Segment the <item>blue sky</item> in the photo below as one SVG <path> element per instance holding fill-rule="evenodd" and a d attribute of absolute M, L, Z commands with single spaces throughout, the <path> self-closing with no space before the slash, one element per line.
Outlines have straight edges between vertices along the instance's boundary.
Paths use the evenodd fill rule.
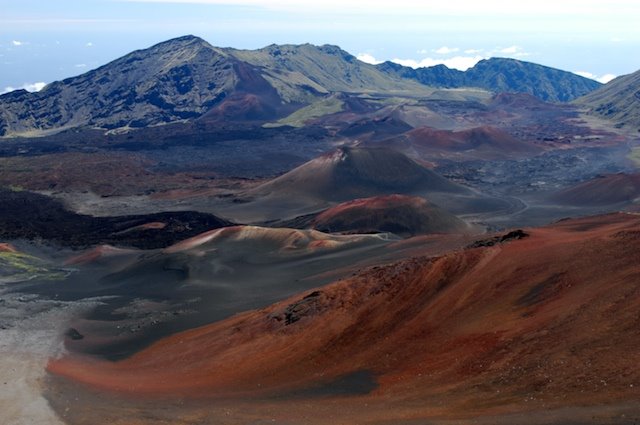
<path fill-rule="evenodd" d="M 524 2 L 493 0 L 476 1 L 462 0 L 417 1 L 411 0 L 58 0 L 0 0 L 0 92 L 19 87 L 38 88 L 43 84 L 85 72 L 127 53 L 184 34 L 196 34 L 215 45 L 254 49 L 273 43 L 293 43 L 336 44 L 366 61 L 394 60 L 410 66 L 427 66 L 439 63 L 463 69 L 486 57 L 495 56 L 519 58 L 605 80 L 640 69 L 640 55 L 636 52 L 640 42 L 640 5 L 637 1 L 543 0 Z"/>

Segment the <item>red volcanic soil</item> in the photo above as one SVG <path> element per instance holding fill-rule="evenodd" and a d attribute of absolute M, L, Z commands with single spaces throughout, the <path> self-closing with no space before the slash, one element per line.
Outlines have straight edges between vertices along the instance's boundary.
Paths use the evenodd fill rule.
<path fill-rule="evenodd" d="M 10 252 L 14 253 L 18 252 L 16 248 L 12 245 L 8 243 L 0 243 L 0 252 Z"/>
<path fill-rule="evenodd" d="M 272 194 L 290 196 L 294 194 L 304 197 L 313 197 L 330 201 L 342 201 L 356 198 L 397 193 L 419 193 L 428 192 L 469 193 L 468 189 L 449 181 L 440 175 L 417 163 L 401 153 L 389 149 L 372 148 L 341 147 L 335 151 L 310 161 L 283 175 L 248 192 L 260 195 Z"/>
<path fill-rule="evenodd" d="M 236 121 L 258 121 L 272 119 L 277 116 L 275 108 L 263 99 L 253 94 L 235 94 L 225 100 L 206 114 L 202 119 L 205 120 L 214 120 L 225 121 L 229 120 Z"/>
<path fill-rule="evenodd" d="M 101 260 L 124 255 L 127 255 L 136 251 L 129 249 L 118 248 L 108 245 L 101 245 L 84 252 L 83 253 L 72 257 L 65 261 L 65 265 L 77 265 L 95 263 Z"/>
<path fill-rule="evenodd" d="M 500 159 L 528 155 L 534 155 L 543 151 L 538 147 L 517 139 L 500 129 L 488 126 L 483 126 L 461 131 L 440 130 L 428 127 L 420 127 L 405 133 L 397 139 L 392 139 L 383 143 L 400 147 L 405 149 L 410 148 L 418 152 L 422 155 L 447 157 L 452 155 L 471 155 L 475 158 L 494 159 Z"/>
<path fill-rule="evenodd" d="M 315 229 L 324 232 L 357 233 L 368 233 L 391 232 L 403 236 L 414 236 L 419 234 L 463 232 L 470 229 L 467 224 L 453 215 L 430 203 L 424 198 L 401 195 L 389 195 L 355 200 L 340 204 L 321 213 L 313 219 L 311 226 Z"/>
<path fill-rule="evenodd" d="M 614 214 L 598 217 L 563 221 L 548 227 L 528 230 L 528 238 L 487 247 L 470 248 L 434 258 L 414 258 L 383 267 L 374 267 L 355 276 L 268 307 L 168 337 L 125 360 L 115 363 L 70 356 L 50 361 L 49 372 L 100 389 L 131 395 L 186 397 L 208 397 L 243 400 L 248 406 L 253 396 L 278 397 L 254 400 L 255 405 L 269 406 L 268 417 L 299 424 L 302 417 L 314 418 L 303 423 L 424 423 L 428 419 L 469 418 L 518 412 L 543 412 L 553 408 L 637 402 L 640 392 L 640 215 Z M 339 388 L 351 378 L 361 385 L 351 392 Z"/>
<path fill-rule="evenodd" d="M 553 196 L 553 200 L 563 204 L 585 206 L 601 206 L 627 202 L 631 202 L 640 196 L 640 174 L 634 174 L 618 173 L 620 174 L 603 175 L 560 192 Z"/>

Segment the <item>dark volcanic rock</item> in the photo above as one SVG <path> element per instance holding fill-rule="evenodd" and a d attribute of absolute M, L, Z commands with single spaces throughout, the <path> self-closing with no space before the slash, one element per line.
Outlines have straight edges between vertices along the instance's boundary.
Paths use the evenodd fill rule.
<path fill-rule="evenodd" d="M 492 238 L 480 240 L 474 242 L 468 245 L 467 248 L 471 248 L 488 247 L 503 243 L 521 239 L 528 237 L 530 235 L 520 229 L 518 229 L 499 236 L 496 236 Z"/>
<path fill-rule="evenodd" d="M 78 330 L 74 328 L 70 328 L 65 334 L 65 336 L 66 336 L 73 340 L 82 340 L 84 337 Z"/>
<path fill-rule="evenodd" d="M 299 300 L 287 306 L 281 314 L 276 314 L 269 317 L 279 322 L 284 321 L 284 325 L 287 326 L 299 321 L 304 317 L 318 314 L 321 308 L 321 296 L 324 294 L 320 291 L 314 291 Z"/>
<path fill-rule="evenodd" d="M 146 249 L 162 248 L 212 229 L 228 226 L 234 224 L 213 215 L 191 211 L 177 212 L 163 212 L 145 215 L 106 217 L 94 217 L 67 211 L 62 204 L 55 200 L 35 193 L 0 190 L 0 239 L 6 240 L 21 239 L 40 239 L 69 247 L 80 248 L 101 244 L 128 246 Z"/>

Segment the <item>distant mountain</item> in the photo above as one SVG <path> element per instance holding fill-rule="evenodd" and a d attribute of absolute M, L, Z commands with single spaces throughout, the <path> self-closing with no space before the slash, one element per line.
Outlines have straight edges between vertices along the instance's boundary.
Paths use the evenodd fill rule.
<path fill-rule="evenodd" d="M 283 121 L 283 125 L 304 125 L 305 119 L 324 113 L 340 111 L 346 106 L 339 97 L 326 99 L 337 94 L 377 95 L 422 98 L 436 96 L 447 98 L 460 97 L 460 92 L 449 93 L 432 87 L 457 88 L 471 86 L 496 91 L 510 91 L 530 93 L 544 100 L 557 101 L 570 100 L 598 87 L 598 83 L 573 74 L 529 63 L 506 59 L 492 59 L 481 62 L 465 73 L 440 66 L 415 70 L 390 63 L 375 66 L 360 61 L 337 46 L 291 45 L 272 45 L 256 50 L 242 50 L 215 47 L 195 36 L 183 36 L 132 53 L 85 74 L 52 83 L 36 94 L 20 90 L 0 96 L 0 136 L 36 136 L 70 128 L 85 127 L 105 129 L 140 128 L 187 120 L 203 119 L 209 122 L 249 121 L 272 122 L 288 116 L 304 107 L 309 107 L 293 119 Z"/>
<path fill-rule="evenodd" d="M 413 79 L 423 84 L 432 86 L 449 88 L 470 87 L 478 87 L 498 93 L 504 92 L 527 93 L 549 102 L 564 102 L 572 100 L 599 88 L 601 84 L 596 81 L 568 72 L 528 62 L 505 58 L 493 58 L 482 60 L 465 72 L 450 69 L 443 65 L 414 69 L 388 62 L 377 65 L 380 70 L 391 75 Z"/>
<path fill-rule="evenodd" d="M 621 127 L 629 127 L 640 130 L 640 71 L 631 74 L 616 78 L 599 89 L 590 93 L 582 98 L 576 100 L 576 103 L 588 107 L 591 113 L 614 121 Z"/>
<path fill-rule="evenodd" d="M 0 135 L 25 134 L 36 134 L 49 130 L 88 126 L 107 129 L 144 127 L 200 117 L 206 114 L 208 119 L 270 120 L 289 113 L 331 92 L 402 92 L 408 94 L 429 94 L 429 89 L 415 82 L 383 73 L 374 66 L 359 61 L 354 57 L 334 46 L 271 46 L 255 51 L 216 48 L 196 36 L 185 36 L 161 43 L 147 49 L 135 51 L 106 65 L 81 75 L 50 84 L 37 94 L 19 90 L 0 96 Z"/>
<path fill-rule="evenodd" d="M 374 66 L 360 61 L 354 56 L 336 46 L 330 45 L 317 46 L 309 44 L 297 45 L 273 45 L 257 50 L 245 50 L 227 49 L 229 53 L 238 59 L 257 67 L 263 72 L 263 76 L 276 88 L 286 102 L 307 102 L 317 95 L 323 95 L 333 92 L 380 93 L 391 92 L 403 92 L 408 93 L 412 90 L 422 91 L 426 94 L 424 88 L 402 78 L 382 72 Z"/>
<path fill-rule="evenodd" d="M 454 88 L 465 86 L 465 72 L 454 69 L 451 69 L 444 65 L 436 65 L 431 67 L 413 68 L 404 66 L 390 61 L 386 61 L 376 66 L 382 71 L 392 75 L 396 75 L 403 78 L 412 79 L 426 85 L 435 87 Z"/>
<path fill-rule="evenodd" d="M 78 76 L 49 84 L 41 92 L 29 93 L 23 90 L 15 91 L 0 97 L 0 135 L 58 128 L 87 126 L 104 128 L 139 127 L 198 117 L 224 99 L 229 91 L 238 84 L 239 64 L 222 50 L 214 48 L 197 37 L 187 36 L 161 43 L 148 49 L 135 51 L 106 65 Z"/>

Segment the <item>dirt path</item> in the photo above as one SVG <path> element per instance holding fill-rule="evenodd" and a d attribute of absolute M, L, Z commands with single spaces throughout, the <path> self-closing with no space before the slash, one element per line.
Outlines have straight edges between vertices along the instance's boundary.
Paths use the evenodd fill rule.
<path fill-rule="evenodd" d="M 88 307 L 88 303 L 77 304 L 65 303 L 48 300 L 39 300 L 32 297 L 19 294 L 9 294 L 0 292 L 0 409 L 3 425 L 54 425 L 63 424 L 51 408 L 42 394 L 43 379 L 45 375 L 45 367 L 50 356 L 54 356 L 62 352 L 62 335 L 69 317 L 80 310 Z"/>

